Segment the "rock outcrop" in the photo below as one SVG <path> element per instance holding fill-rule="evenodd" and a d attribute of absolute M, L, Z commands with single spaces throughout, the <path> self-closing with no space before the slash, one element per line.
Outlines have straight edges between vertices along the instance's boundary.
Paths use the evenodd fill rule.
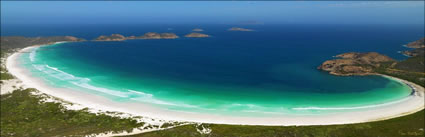
<path fill-rule="evenodd" d="M 120 34 L 112 34 L 109 36 L 102 35 L 96 38 L 95 41 L 122 41 L 127 39 L 126 37 Z"/>
<path fill-rule="evenodd" d="M 425 46 L 425 37 L 423 38 L 413 42 L 408 43 L 406 46 L 410 48 L 424 48 Z"/>
<path fill-rule="evenodd" d="M 173 33 L 161 33 L 160 36 L 161 39 L 175 39 L 179 37 L 175 34 Z"/>
<path fill-rule="evenodd" d="M 402 51 L 401 53 L 405 55 L 410 57 L 414 57 L 422 55 L 424 55 L 425 49 L 425 48 L 418 48 L 408 51 Z"/>
<path fill-rule="evenodd" d="M 327 71 L 331 74 L 338 75 L 346 76 L 353 75 L 365 75 L 374 74 L 374 69 L 380 67 L 380 65 L 384 63 L 388 64 L 392 64 L 396 61 L 389 57 L 375 52 L 363 53 L 358 53 L 352 52 L 350 53 L 346 53 L 335 56 L 339 58 L 339 59 L 328 60 L 323 63 L 319 66 L 318 65 L 318 69 L 322 70 Z"/>
<path fill-rule="evenodd" d="M 193 31 L 200 32 L 205 30 L 198 28 L 196 28 L 191 31 Z"/>
<path fill-rule="evenodd" d="M 144 39 L 161 39 L 161 35 L 159 33 L 153 32 L 150 32 L 146 33 L 142 36 L 141 36 L 137 38 Z"/>
<path fill-rule="evenodd" d="M 402 51 L 401 53 L 405 55 L 410 57 L 414 57 L 424 55 L 425 45 L 424 46 L 425 41 L 425 37 L 416 41 L 412 42 L 408 43 L 410 44 L 405 45 L 410 48 L 414 48 L 413 50 L 407 51 Z"/>
<path fill-rule="evenodd" d="M 175 39 L 179 37 L 176 34 L 172 33 L 159 33 L 153 32 L 150 32 L 146 33 L 142 36 L 136 38 L 143 39 Z"/>
<path fill-rule="evenodd" d="M 113 34 L 109 36 L 102 35 L 95 39 L 95 41 L 120 41 L 132 39 L 174 39 L 179 38 L 176 34 L 172 33 L 164 33 L 148 32 L 141 36 L 130 36 L 126 37 L 120 34 Z"/>
<path fill-rule="evenodd" d="M 227 30 L 232 31 L 253 31 L 255 30 L 242 28 L 237 27 L 233 27 Z"/>
<path fill-rule="evenodd" d="M 198 38 L 211 37 L 209 35 L 200 33 L 191 33 L 184 36 L 187 37 Z"/>

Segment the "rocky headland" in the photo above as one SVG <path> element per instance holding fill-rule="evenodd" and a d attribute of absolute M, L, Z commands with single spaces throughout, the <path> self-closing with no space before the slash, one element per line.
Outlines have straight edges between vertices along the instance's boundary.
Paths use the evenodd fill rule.
<path fill-rule="evenodd" d="M 235 27 L 233 27 L 227 30 L 232 31 L 253 31 L 255 30 L 243 28 Z"/>
<path fill-rule="evenodd" d="M 413 42 L 408 43 L 406 46 L 406 47 L 413 48 L 415 49 L 408 51 L 402 51 L 401 53 L 405 55 L 410 57 L 414 57 L 419 56 L 424 54 L 425 46 L 425 37 L 423 38 Z"/>
<path fill-rule="evenodd" d="M 32 37 L 12 36 L 2 36 L 1 39 L 1 49 L 4 50 L 2 49 L 8 50 L 6 49 L 22 48 L 34 45 L 41 45 L 48 44 L 52 44 L 56 42 L 72 42 L 85 41 L 85 39 L 79 38 L 72 36 L 59 36 L 39 37 Z"/>
<path fill-rule="evenodd" d="M 422 38 L 416 41 L 408 43 L 406 46 L 410 48 L 424 48 L 425 46 L 425 37 L 423 38 Z"/>
<path fill-rule="evenodd" d="M 198 38 L 211 37 L 209 35 L 200 33 L 191 33 L 184 36 L 187 37 Z"/>
<path fill-rule="evenodd" d="M 387 56 L 374 52 L 363 53 L 349 52 L 351 53 L 346 53 L 335 56 L 339 59 L 328 60 L 323 63 L 319 66 L 318 65 L 318 69 L 322 70 L 327 71 L 331 74 L 336 75 L 346 76 L 355 75 L 368 75 L 373 74 L 375 73 L 374 69 L 379 67 L 383 64 L 391 64 L 395 63 L 395 60 Z"/>
<path fill-rule="evenodd" d="M 361 75 L 382 74 L 400 77 L 413 81 L 417 83 L 425 82 L 424 63 L 425 65 L 424 50 L 423 44 L 424 42 L 424 37 L 422 39 L 409 43 L 409 47 L 414 48 L 413 50 L 400 52 L 410 57 L 406 59 L 399 61 L 394 60 L 389 57 L 375 52 L 363 53 L 356 53 L 354 52 L 341 54 L 336 56 L 338 59 L 327 60 L 317 67 L 318 69 L 329 72 L 330 74 L 337 75 L 345 76 L 354 75 Z"/>
<path fill-rule="evenodd" d="M 408 51 L 402 51 L 401 53 L 405 55 L 410 57 L 414 57 L 419 56 L 424 54 L 425 48 L 418 48 Z"/>

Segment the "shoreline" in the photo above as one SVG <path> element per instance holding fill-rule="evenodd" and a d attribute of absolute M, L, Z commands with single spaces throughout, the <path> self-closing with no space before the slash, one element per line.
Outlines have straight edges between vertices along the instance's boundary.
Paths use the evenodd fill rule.
<path fill-rule="evenodd" d="M 377 121 L 403 116 L 417 112 L 424 109 L 424 88 L 411 82 L 390 76 L 379 74 L 378 75 L 393 79 L 408 85 L 415 93 L 414 95 L 410 95 L 399 102 L 390 105 L 380 106 L 373 110 L 369 110 L 349 112 L 343 112 L 335 114 L 331 114 L 310 116 L 290 116 L 268 117 L 242 117 L 228 116 L 209 114 L 202 114 L 186 112 L 180 112 L 165 110 L 140 103 L 123 103 L 111 101 L 105 97 L 93 94 L 62 88 L 56 88 L 47 86 L 40 78 L 32 77 L 26 68 L 20 68 L 16 57 L 33 49 L 40 46 L 38 45 L 22 49 L 8 57 L 6 61 L 6 67 L 10 73 L 19 79 L 28 87 L 35 88 L 41 92 L 82 106 L 97 110 L 122 112 L 136 116 L 148 117 L 162 120 L 166 120 L 184 122 L 209 123 L 216 124 L 250 125 L 279 126 L 287 126 L 326 125 L 347 124 Z M 370 114 L 365 117 L 364 113 Z M 47 45 L 40 45 L 43 46 L 49 46 Z"/>

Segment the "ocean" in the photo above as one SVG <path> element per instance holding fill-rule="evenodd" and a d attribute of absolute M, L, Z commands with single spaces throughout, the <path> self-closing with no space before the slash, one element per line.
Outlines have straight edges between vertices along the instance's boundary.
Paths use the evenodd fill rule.
<path fill-rule="evenodd" d="M 149 104 L 166 110 L 238 116 L 308 115 L 318 115 L 366 109 L 403 99 L 409 95 L 411 91 L 407 85 L 381 76 L 352 76 L 348 77 L 334 76 L 316 69 L 322 62 L 338 54 L 349 52 L 378 52 L 399 60 L 407 59 L 397 51 L 409 50 L 402 45 L 425 36 L 423 26 L 416 25 L 284 25 L 272 25 L 32 25 L 2 25 L 2 36 L 20 35 L 25 36 L 45 36 L 70 35 L 91 40 L 100 35 L 121 34 L 125 36 L 142 35 L 147 32 L 174 32 L 181 38 L 175 39 L 145 40 L 133 40 L 106 42 L 89 41 L 83 42 L 69 42 L 40 47 L 30 53 L 24 54 L 19 58 L 21 65 L 28 69 L 32 75 L 42 78 L 46 83 L 54 87 L 74 89 L 83 92 L 99 95 L 117 102 L 133 102 Z M 204 28 L 204 33 L 212 36 L 208 38 L 185 38 L 184 35 L 190 33 L 193 28 Z M 256 30 L 252 32 L 242 32 L 226 31 L 231 27 L 237 26 Z"/>

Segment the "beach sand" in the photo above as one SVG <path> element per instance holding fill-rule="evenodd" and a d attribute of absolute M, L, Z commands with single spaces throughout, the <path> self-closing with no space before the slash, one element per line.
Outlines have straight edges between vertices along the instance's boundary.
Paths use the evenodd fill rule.
<path fill-rule="evenodd" d="M 184 122 L 210 123 L 219 124 L 255 125 L 281 126 L 300 125 L 324 125 L 341 124 L 358 123 L 382 120 L 408 115 L 424 109 L 424 88 L 416 84 L 403 80 L 388 76 L 384 76 L 404 83 L 414 88 L 415 93 L 399 101 L 378 105 L 372 109 L 367 109 L 356 111 L 350 111 L 338 113 L 323 115 L 285 116 L 263 117 L 247 117 L 226 116 L 220 115 L 173 111 L 155 107 L 141 103 L 123 103 L 110 100 L 104 97 L 79 91 L 63 88 L 57 88 L 46 85 L 40 78 L 31 76 L 30 72 L 21 66 L 19 64 L 17 57 L 24 52 L 30 52 L 34 47 L 28 47 L 17 52 L 7 58 L 6 66 L 10 73 L 19 79 L 26 87 L 35 88 L 44 93 L 95 110 L 123 112 L 135 116 L 140 116 L 169 121 L 168 120 Z"/>

